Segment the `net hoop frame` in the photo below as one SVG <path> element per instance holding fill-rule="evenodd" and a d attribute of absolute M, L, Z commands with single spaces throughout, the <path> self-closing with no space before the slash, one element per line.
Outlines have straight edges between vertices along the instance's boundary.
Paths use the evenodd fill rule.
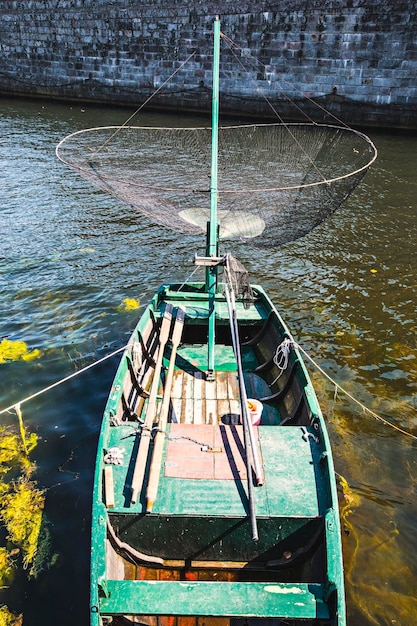
<path fill-rule="evenodd" d="M 219 131 L 246 128 L 256 128 L 277 127 L 285 129 L 298 128 L 326 128 L 336 131 L 341 131 L 355 135 L 369 145 L 371 156 L 368 162 L 359 168 L 346 174 L 336 177 L 303 184 L 274 187 L 235 189 L 219 188 L 219 194 L 259 194 L 271 192 L 288 191 L 327 185 L 358 175 L 368 169 L 377 160 L 377 149 L 374 143 L 366 134 L 347 126 L 327 124 L 309 123 L 280 123 L 247 124 L 224 126 L 219 127 Z M 77 136 L 98 131 L 115 130 L 113 134 L 92 156 L 97 153 L 119 132 L 123 130 L 170 131 L 202 131 L 211 132 L 211 128 L 207 126 L 195 127 L 172 127 L 150 126 L 115 125 L 88 128 L 76 131 L 65 136 L 57 145 L 55 151 L 57 158 L 63 163 L 73 169 L 82 172 L 88 172 L 88 169 L 70 162 L 60 154 L 60 149 L 71 139 Z M 105 180 L 112 180 L 126 184 L 132 187 L 178 193 L 185 192 L 189 193 L 190 189 L 181 187 L 165 187 L 134 182 L 130 180 L 126 181 L 112 176 L 102 175 L 101 178 Z M 209 193 L 209 188 L 193 190 L 202 193 Z"/>

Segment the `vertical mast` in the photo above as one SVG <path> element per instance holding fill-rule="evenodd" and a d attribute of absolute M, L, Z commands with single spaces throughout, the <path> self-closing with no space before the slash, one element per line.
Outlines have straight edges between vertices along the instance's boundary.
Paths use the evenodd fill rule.
<path fill-rule="evenodd" d="M 214 22 L 213 76 L 212 91 L 212 125 L 211 148 L 211 168 L 210 191 L 210 222 L 208 227 L 207 246 L 207 256 L 212 257 L 216 257 L 218 253 L 218 230 L 217 213 L 218 191 L 217 171 L 218 163 L 218 132 L 219 110 L 219 75 L 220 53 L 220 21 L 218 15 Z M 217 269 L 216 265 L 212 265 L 207 268 L 206 281 L 208 296 L 209 313 L 208 322 L 208 377 L 212 376 L 214 368 L 215 326 L 215 296 L 217 288 Z"/>
<path fill-rule="evenodd" d="M 209 256 L 217 256 L 217 217 L 218 183 L 217 179 L 218 175 L 217 171 L 218 163 L 218 133 L 219 111 L 219 74 L 220 52 L 220 21 L 217 15 L 214 26 L 213 72 L 212 95 L 212 125 L 211 148 L 211 172 L 210 195 L 210 228 L 209 251 Z"/>

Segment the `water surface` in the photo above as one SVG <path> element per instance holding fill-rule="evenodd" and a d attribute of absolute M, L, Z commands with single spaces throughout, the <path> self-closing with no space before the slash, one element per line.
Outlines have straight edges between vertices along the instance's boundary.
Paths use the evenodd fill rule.
<path fill-rule="evenodd" d="M 202 252 L 199 238 L 183 237 L 152 224 L 130 208 L 90 186 L 55 158 L 55 145 L 67 133 L 90 126 L 125 122 L 127 111 L 30 101 L 0 100 L 1 259 L 0 272 L 1 293 L 0 338 L 26 341 L 30 349 L 40 349 L 41 357 L 33 361 L 0 364 L 0 408 L 8 406 L 124 345 L 141 311 L 129 312 L 119 308 L 124 298 L 137 298 L 144 306 L 160 283 L 168 279 L 182 281 L 191 273 L 194 251 Z M 379 160 L 340 211 L 303 239 L 275 250 L 261 251 L 239 243 L 231 251 L 248 267 L 252 281 L 262 283 L 286 319 L 296 339 L 318 364 L 353 396 L 392 424 L 417 435 L 417 337 L 416 304 L 417 266 L 417 186 L 416 177 L 417 135 L 370 132 L 379 152 Z M 408 626 L 417 623 L 417 506 L 415 496 L 417 468 L 416 438 L 407 437 L 368 414 L 346 397 L 312 367 L 311 371 L 327 419 L 337 473 L 345 479 L 340 485 L 349 623 L 353 626 L 389 625 Z M 44 395 L 21 406 L 25 422 L 41 439 L 35 451 L 38 484 L 47 489 L 45 517 L 49 532 L 36 579 L 19 583 L 3 593 L 0 599 L 25 615 L 25 625 L 87 625 L 90 509 L 95 450 L 101 415 L 117 364 L 116 357 Z M 170 125 L 172 119 L 156 115 L 153 124 Z M 13 413 L 0 416 L 3 422 L 15 422 Z"/>

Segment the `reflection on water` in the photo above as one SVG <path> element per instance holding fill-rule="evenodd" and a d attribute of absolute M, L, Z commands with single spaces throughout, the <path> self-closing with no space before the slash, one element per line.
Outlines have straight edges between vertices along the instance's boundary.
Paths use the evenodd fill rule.
<path fill-rule="evenodd" d="M 93 188 L 55 159 L 55 145 L 67 132 L 98 124 L 124 122 L 126 111 L 35 102 L 2 100 L 0 105 L 1 249 L 0 279 L 2 298 L 0 338 L 26 341 L 29 350 L 41 350 L 39 359 L 0 364 L 0 407 L 7 406 L 125 344 L 140 311 L 120 309 L 124 297 L 146 303 L 160 283 L 168 278 L 181 281 L 193 271 L 191 260 L 195 250 L 202 252 L 199 238 L 181 236 L 149 223 L 143 217 Z M 417 185 L 414 172 L 417 136 L 372 133 L 380 157 L 351 199 L 328 221 L 300 241 L 266 253 L 238 243 L 231 251 L 248 267 L 253 281 L 264 285 L 286 319 L 299 343 L 334 379 L 361 402 L 396 425 L 417 435 L 417 322 L 415 317 L 417 273 Z M 327 417 L 337 471 L 340 476 L 349 624 L 359 626 L 394 624 L 404 626 L 417 623 L 417 505 L 415 500 L 416 440 L 388 428 L 338 393 L 319 373 L 313 376 Z M 88 624 L 88 579 L 91 490 L 95 448 L 102 410 L 117 364 L 117 357 L 22 407 L 27 427 L 40 437 L 35 453 L 39 485 L 46 488 L 46 511 L 50 522 L 51 558 L 35 579 L 2 592 L 0 600 L 25 613 L 25 625 Z M 165 117 L 151 121 L 167 126 L 171 121 Z M 1 415 L 2 421 L 13 422 L 13 415 Z"/>

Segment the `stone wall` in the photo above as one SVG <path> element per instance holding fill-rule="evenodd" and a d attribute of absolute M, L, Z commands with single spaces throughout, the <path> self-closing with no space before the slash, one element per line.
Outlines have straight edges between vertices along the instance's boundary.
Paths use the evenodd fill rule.
<path fill-rule="evenodd" d="M 398 0 L 334 0 L 224 1 L 123 0 L 1 0 L 0 5 L 0 92 L 4 94 L 32 95 L 139 105 L 164 83 L 190 54 L 191 59 L 152 101 L 153 106 L 194 110 L 208 109 L 210 103 L 212 27 L 213 16 L 220 13 L 223 32 L 237 44 L 235 56 L 225 52 L 221 68 L 222 112 L 272 116 L 272 107 L 285 117 L 299 117 L 298 105 L 310 113 L 316 100 L 345 121 L 355 124 L 417 128 L 417 2 Z M 250 68 L 249 75 L 245 74 L 241 63 Z"/>

